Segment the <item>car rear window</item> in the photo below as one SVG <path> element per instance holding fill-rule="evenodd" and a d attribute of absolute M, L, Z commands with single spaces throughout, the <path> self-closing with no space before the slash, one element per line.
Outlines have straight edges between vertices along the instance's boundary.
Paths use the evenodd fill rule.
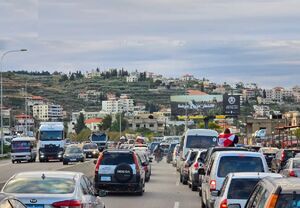
<path fill-rule="evenodd" d="M 134 164 L 133 154 L 131 153 L 105 153 L 101 162 L 101 165 L 117 165 L 123 163 L 130 164 Z"/>
<path fill-rule="evenodd" d="M 276 204 L 276 208 L 299 208 L 300 206 L 300 194 L 296 194 L 296 193 L 294 194 L 280 194 L 279 198 Z"/>
<path fill-rule="evenodd" d="M 6 186 L 5 186 L 3 191 L 6 193 L 10 193 L 21 194 L 21 193 L 28 194 L 66 194 L 73 193 L 75 188 L 75 182 L 73 179 L 59 178 L 46 178 L 42 179 L 42 177 L 40 178 L 17 178 L 10 180 Z"/>
<path fill-rule="evenodd" d="M 232 179 L 231 182 L 228 192 L 228 199 L 248 199 L 248 198 L 256 184 L 258 183 L 259 179 Z"/>
<path fill-rule="evenodd" d="M 228 173 L 235 172 L 264 172 L 264 170 L 262 160 L 260 157 L 242 156 L 223 156 L 220 160 L 219 164 L 218 173 L 217 172 L 218 177 L 225 177 Z"/>
<path fill-rule="evenodd" d="M 187 135 L 186 147 L 189 148 L 201 148 L 206 149 L 213 146 L 217 146 L 217 138 L 213 136 L 207 136 L 193 135 L 189 135 L 188 137 Z"/>
<path fill-rule="evenodd" d="M 295 157 L 296 154 L 300 152 L 296 150 L 285 150 L 285 156 L 286 154 L 285 159 L 287 160 L 291 158 Z"/>

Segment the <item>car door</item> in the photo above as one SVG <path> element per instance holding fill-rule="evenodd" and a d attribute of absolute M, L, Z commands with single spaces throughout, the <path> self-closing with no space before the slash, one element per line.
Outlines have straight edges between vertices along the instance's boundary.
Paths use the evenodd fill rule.
<path fill-rule="evenodd" d="M 82 193 L 81 199 L 83 208 L 90 208 L 95 207 L 95 200 L 92 199 L 94 196 L 91 190 L 90 186 L 92 186 L 92 185 L 87 183 L 87 179 L 85 179 L 85 176 L 81 176 L 80 181 L 80 185 Z"/>
<path fill-rule="evenodd" d="M 84 179 L 87 184 L 87 185 L 89 189 L 89 193 L 90 197 L 91 207 L 95 208 L 99 208 L 102 207 L 102 202 L 100 198 L 101 197 L 96 196 L 96 191 L 93 184 L 91 180 L 85 176 L 83 176 Z"/>
<path fill-rule="evenodd" d="M 291 163 L 291 160 L 288 160 L 286 164 L 282 169 L 280 172 L 282 175 L 288 177 L 289 175 L 289 171 Z"/>
<path fill-rule="evenodd" d="M 265 200 L 265 196 L 267 196 L 263 194 L 266 193 L 266 189 L 260 184 L 258 184 L 254 189 L 249 198 L 245 206 L 245 208 L 256 208 L 261 207 L 263 208 L 262 204 Z"/>
<path fill-rule="evenodd" d="M 210 187 L 209 183 L 210 179 L 210 175 L 214 162 L 215 158 L 213 157 L 212 157 L 208 164 L 209 164 L 207 169 L 203 178 L 202 185 L 202 196 L 206 204 L 207 204 L 206 199 L 207 201 L 208 194 L 210 194 Z"/>

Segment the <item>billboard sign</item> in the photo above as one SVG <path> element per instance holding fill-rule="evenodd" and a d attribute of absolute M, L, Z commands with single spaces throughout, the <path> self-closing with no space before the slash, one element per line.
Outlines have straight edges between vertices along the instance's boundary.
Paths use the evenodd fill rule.
<path fill-rule="evenodd" d="M 224 113 L 225 115 L 234 116 L 238 116 L 240 113 L 240 95 L 231 95 L 225 94 L 223 97 L 223 105 Z"/>

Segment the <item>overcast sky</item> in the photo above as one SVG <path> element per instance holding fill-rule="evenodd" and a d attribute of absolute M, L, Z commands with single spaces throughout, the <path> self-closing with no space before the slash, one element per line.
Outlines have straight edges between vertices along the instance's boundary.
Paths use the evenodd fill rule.
<path fill-rule="evenodd" d="M 24 69 L 29 70 L 70 71 L 81 70 L 85 71 L 98 67 L 102 70 L 109 68 L 123 67 L 128 70 L 146 70 L 162 74 L 171 77 L 177 77 L 187 73 L 192 74 L 199 78 L 205 77 L 218 83 L 227 82 L 232 83 L 240 81 L 249 82 L 257 82 L 261 86 L 266 87 L 283 86 L 290 87 L 300 83 L 300 0 L 294 0 L 83 0 L 0 0 L 0 53 L 10 49 L 27 48 L 29 52 L 18 54 L 11 54 L 4 59 L 4 70 Z"/>

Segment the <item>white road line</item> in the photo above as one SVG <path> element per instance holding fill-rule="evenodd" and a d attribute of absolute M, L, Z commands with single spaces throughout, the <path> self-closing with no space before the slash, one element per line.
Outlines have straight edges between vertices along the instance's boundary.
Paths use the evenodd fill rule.
<path fill-rule="evenodd" d="M 180 203 L 179 202 L 175 202 L 174 207 L 175 208 L 179 208 Z"/>

